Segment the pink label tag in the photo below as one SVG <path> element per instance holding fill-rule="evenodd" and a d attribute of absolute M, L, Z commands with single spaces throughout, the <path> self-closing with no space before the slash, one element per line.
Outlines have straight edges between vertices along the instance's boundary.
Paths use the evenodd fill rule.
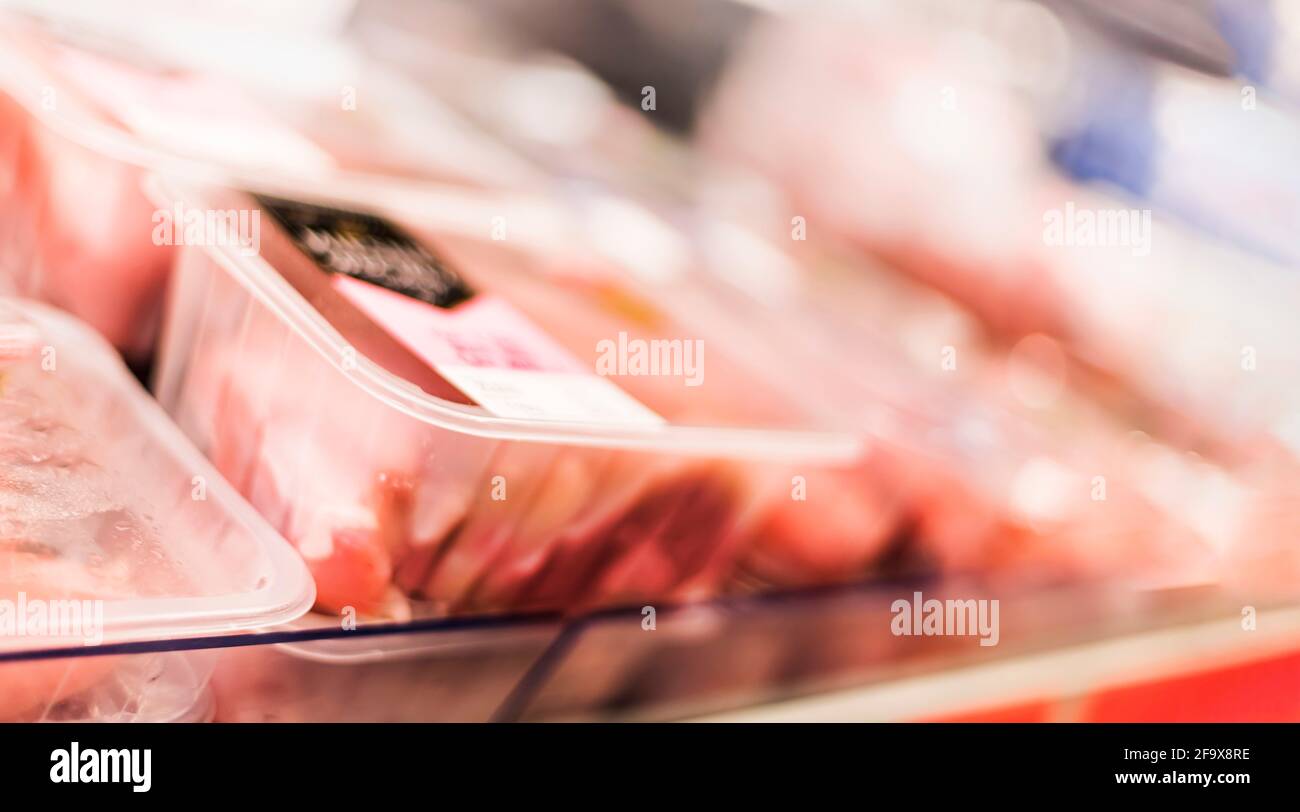
<path fill-rule="evenodd" d="M 340 273 L 331 278 L 336 289 L 413 352 L 486 410 L 501 417 L 611 423 L 661 424 L 664 420 L 608 380 L 598 376 L 505 301 L 482 294 L 452 308 L 441 308 Z"/>
<path fill-rule="evenodd" d="M 410 297 L 346 275 L 336 274 L 331 278 L 335 287 L 374 320 L 385 327 L 431 366 L 457 365 L 571 373 L 589 373 L 566 350 L 501 299 L 481 294 L 454 308 L 438 308 Z"/>

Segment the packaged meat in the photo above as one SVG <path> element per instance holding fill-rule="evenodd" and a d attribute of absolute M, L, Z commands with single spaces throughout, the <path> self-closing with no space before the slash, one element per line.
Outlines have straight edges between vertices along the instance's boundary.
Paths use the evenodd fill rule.
<path fill-rule="evenodd" d="M 743 226 L 705 210 L 693 213 L 702 273 L 689 283 L 696 289 L 718 289 L 734 319 L 756 325 L 781 347 L 795 369 L 822 370 L 823 387 L 814 394 L 823 409 L 838 409 L 892 451 L 892 479 L 909 481 L 905 514 L 914 553 L 942 572 L 1041 582 L 1093 580 L 1223 582 L 1261 575 L 1263 568 L 1227 565 L 1234 557 L 1260 555 L 1265 538 L 1250 516 L 1280 511 L 1280 445 L 1209 443 L 1212 433 L 1194 431 L 1195 421 L 1114 390 L 1113 381 L 1082 365 L 1070 365 L 1063 342 L 1039 333 L 1011 343 L 986 333 L 968 308 L 824 240 L 778 242 L 752 223 Z M 776 375 L 792 375 L 772 358 L 766 366 Z M 682 291 L 660 285 L 661 295 L 682 299 Z"/>
<path fill-rule="evenodd" d="M 897 363 L 851 324 L 842 327 L 791 299 L 780 313 L 730 314 L 699 288 L 660 283 L 654 295 L 611 272 L 562 272 L 531 260 L 528 253 L 430 226 L 423 229 L 435 294 L 509 323 L 526 317 L 532 342 L 554 340 L 576 356 L 614 335 L 626 344 L 664 335 L 697 336 L 710 348 L 747 347 L 748 351 L 711 364 L 696 388 L 670 376 L 609 373 L 608 379 L 673 426 L 650 421 L 637 429 L 662 441 L 701 422 L 788 427 L 794 421 L 851 427 L 855 451 L 834 464 L 815 465 L 765 449 L 780 431 L 748 432 L 744 450 L 680 457 L 588 442 L 484 442 L 467 431 L 434 434 L 428 424 L 443 417 L 379 420 L 375 393 L 344 383 L 363 358 L 402 378 L 384 397 L 409 397 L 488 422 L 501 401 L 477 401 L 479 383 L 435 355 L 440 331 L 461 329 L 426 312 L 439 305 L 394 294 L 413 285 L 356 271 L 367 263 L 330 240 L 383 233 L 384 221 L 325 206 L 171 184 L 156 189 L 161 199 L 212 212 L 257 209 L 266 220 L 259 257 L 246 257 L 230 242 L 185 251 L 175 281 L 157 395 L 232 481 L 304 553 L 318 581 L 318 610 L 390 616 L 515 611 L 565 611 L 650 600 L 688 600 L 732 590 L 824 584 L 868 577 L 886 565 L 996 574 L 1021 581 L 1149 577 L 1160 569 L 1168 581 L 1202 579 L 1215 562 L 1211 542 L 1141 488 L 1131 488 L 1114 428 L 1094 426 L 1093 452 L 1082 456 L 988 404 L 975 385 L 941 387 Z M 514 436 L 566 425 L 526 413 Z M 329 328 L 342 342 L 323 350 L 297 337 Z M 862 354 L 852 359 L 827 342 L 823 322 Z M 311 313 L 310 325 L 291 329 L 284 313 Z M 640 407 L 617 415 L 614 425 L 646 419 Z M 737 454 L 769 458 L 766 465 L 738 465 Z M 304 413 L 303 400 L 332 408 Z M 817 381 L 818 390 L 789 384 L 799 379 Z M 881 309 L 909 307 L 902 295 Z M 545 406 L 544 390 L 527 394 Z"/>
<path fill-rule="evenodd" d="M 0 155 L 6 182 L 0 184 L 0 290 L 49 301 L 90 323 L 133 361 L 146 361 L 153 346 L 165 280 L 177 239 L 159 230 L 161 216 L 139 189 L 146 167 L 192 178 L 232 178 L 297 187 L 305 178 L 326 179 L 338 188 L 365 189 L 386 200 L 418 198 L 432 184 L 521 189 L 538 185 L 541 173 L 446 110 L 403 77 L 329 37 L 311 43 L 266 41 L 266 49 L 243 48 L 243 32 L 205 28 L 188 33 L 204 45 L 186 49 L 186 41 L 136 41 L 124 30 L 112 36 L 7 13 L 0 18 Z M 268 59 L 231 69 L 228 59 L 201 59 L 215 43 L 237 44 L 239 52 Z M 359 87 L 364 94 L 359 105 L 339 96 Z"/>
<path fill-rule="evenodd" d="M 1185 447 L 1238 459 L 1262 447 L 1293 444 L 1295 334 L 1285 310 L 1297 287 L 1285 257 L 1297 210 L 1286 180 L 1295 121 L 1265 100 L 1247 109 L 1233 84 L 1126 57 L 1105 63 L 1088 52 L 1053 9 L 977 3 L 970 15 L 918 22 L 905 13 L 884 12 L 876 32 L 853 17 L 772 17 L 720 87 L 701 144 L 734 175 L 771 182 L 746 200 L 763 240 L 785 246 L 849 247 L 865 264 L 872 259 L 953 299 L 969 312 L 972 331 L 941 343 L 961 353 L 972 340 L 1015 345 L 1045 335 L 1062 349 L 1070 375 L 1090 376 L 1123 413 L 1142 411 L 1154 425 L 1141 428 Z M 803 124 L 833 109 L 837 124 L 810 130 Z M 772 108 L 773 98 L 810 105 L 807 112 Z M 1060 178 L 1056 169 L 1109 185 L 1086 186 Z M 1188 223 L 1251 249 L 1256 255 L 1188 227 Z M 863 40 L 888 37 L 885 47 L 862 48 Z M 1158 97 L 1145 77 L 1158 69 Z M 985 59 L 985 48 L 1000 49 L 1001 58 Z"/>
<path fill-rule="evenodd" d="M 0 282 L 8 292 L 45 299 L 83 318 L 135 361 L 146 357 L 154 334 L 163 283 L 169 263 L 169 248 L 150 243 L 152 208 L 139 192 L 140 170 L 128 164 L 114 160 L 43 125 L 14 99 L 0 92 L 1 158 L 9 181 L 0 186 L 0 209 L 5 213 L 0 230 Z"/>
<path fill-rule="evenodd" d="M 333 207 L 168 182 L 154 187 L 161 203 L 208 211 L 257 210 L 262 220 L 260 252 L 246 257 L 232 240 L 183 250 L 170 296 L 155 390 L 161 402 L 249 500 L 300 549 L 317 578 L 319 610 L 389 616 L 514 611 L 580 611 L 604 605 L 703 598 L 738 585 L 738 565 L 758 536 L 804 546 L 813 530 L 849 550 L 836 574 L 867 573 L 898 525 L 896 483 L 866 473 L 879 457 L 857 434 L 825 431 L 785 393 L 730 360 L 742 350 L 707 337 L 707 372 L 638 370 L 628 357 L 601 369 L 602 350 L 644 346 L 652 339 L 694 344 L 694 328 L 595 277 L 561 286 L 529 264 L 526 252 L 443 231 L 419 243 L 385 220 Z M 852 510 L 836 504 L 859 479 L 880 493 Z M 805 500 L 805 491 L 823 506 L 766 519 L 776 504 Z"/>
<path fill-rule="evenodd" d="M 188 712 L 202 696 L 211 657 L 166 653 L 167 640 L 250 630 L 291 620 L 310 607 L 315 590 L 300 560 L 213 470 L 131 378 L 112 348 L 85 326 L 52 309 L 23 299 L 0 300 L 0 427 L 5 443 L 0 459 L 0 498 L 4 530 L 0 551 L 0 718 L 159 718 Z M 115 653 L 101 646 L 144 642 L 159 645 L 149 653 Z"/>
<path fill-rule="evenodd" d="M 892 5 L 772 16 L 754 28 L 720 84 L 699 133 L 700 149 L 734 173 L 754 178 L 763 192 L 750 198 L 773 201 L 785 215 L 778 221 L 786 238 L 799 229 L 808 240 L 836 235 L 935 287 L 970 302 L 981 319 L 1006 332 L 1019 334 L 1064 329 L 1070 313 L 1044 272 L 1033 241 L 1042 225 L 1032 205 L 1046 167 L 1033 113 L 1008 84 L 1012 81 L 1053 83 L 1056 54 L 1044 64 L 1019 64 L 992 52 L 1001 44 L 973 26 L 953 25 L 951 19 L 980 19 L 1006 4 L 981 3 L 939 3 L 920 8 Z M 1032 35 L 1049 44 L 1059 41 L 1048 12 L 1016 4 Z"/>

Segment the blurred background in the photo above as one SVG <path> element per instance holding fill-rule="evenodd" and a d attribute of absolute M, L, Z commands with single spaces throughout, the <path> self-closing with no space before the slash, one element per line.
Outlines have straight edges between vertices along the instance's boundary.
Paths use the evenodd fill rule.
<path fill-rule="evenodd" d="M 63 4 L 9 1 L 4 7 L 0 94 L 0 273 L 9 292 L 44 299 L 86 320 L 112 342 L 188 431 L 202 413 L 173 409 L 164 351 L 201 312 L 178 309 L 173 254 L 150 241 L 147 175 L 284 193 L 383 213 L 439 245 L 487 231 L 492 216 L 507 211 L 521 279 L 497 282 L 583 362 L 606 326 L 575 302 L 617 313 L 652 334 L 704 338 L 710 391 L 693 401 L 657 382 L 618 382 L 673 423 L 800 427 L 861 437 L 871 449 L 815 508 L 775 509 L 757 518 L 755 550 L 720 589 L 527 604 L 451 603 L 408 589 L 361 622 L 368 635 L 326 634 L 327 613 L 260 645 L 229 648 L 215 658 L 213 717 L 226 720 L 659 719 L 1300 720 L 1300 321 L 1300 6 L 1278 0 L 963 0 L 786 2 L 782 0 L 483 0 Z M 995 632 L 921 631 L 923 598 L 996 601 Z M 120 66 L 188 83 L 145 88 Z"/>

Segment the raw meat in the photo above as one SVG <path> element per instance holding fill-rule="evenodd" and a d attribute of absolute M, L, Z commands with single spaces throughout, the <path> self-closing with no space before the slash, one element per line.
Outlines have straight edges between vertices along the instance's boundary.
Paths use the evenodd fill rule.
<path fill-rule="evenodd" d="M 79 392 L 43 362 L 47 346 L 37 328 L 6 308 L 0 314 L 0 596 L 12 614 L 20 604 L 53 612 L 57 601 L 99 601 L 173 593 L 182 580 L 161 549 L 157 533 L 129 492 L 132 474 L 114 466 L 101 449 L 106 406 L 95 393 Z M 82 691 L 109 673 L 116 663 L 111 656 L 10 663 L 0 668 L 0 719 L 17 717 Z M 86 617 L 79 628 L 24 629 L 23 644 L 38 647 L 76 647 L 104 632 Z"/>
<path fill-rule="evenodd" d="M 87 689 L 109 674 L 115 666 L 114 658 L 101 656 L 18 662 L 0 665 L 0 721 L 19 718 Z M 85 566 L 79 563 L 68 563 L 49 555 L 24 552 L 26 544 L 7 541 L 0 547 L 0 599 L 16 607 L 21 596 L 25 602 L 64 600 L 93 600 L 113 597 L 113 587 L 89 575 Z M 56 647 L 81 645 L 81 640 L 53 639 L 49 642 Z"/>
<path fill-rule="evenodd" d="M 341 412 L 306 427 L 292 410 L 300 407 L 292 387 L 256 388 L 258 377 L 275 376 L 277 370 L 253 368 L 250 355 L 213 352 L 197 365 L 220 380 L 211 437 L 212 458 L 227 477 L 301 551 L 317 581 L 317 609 L 336 613 L 349 605 L 364 614 L 403 614 L 393 602 L 393 584 L 445 611 L 499 611 L 505 609 L 572 609 L 716 587 L 735 541 L 731 526 L 743 500 L 739 477 L 727 478 L 725 466 L 666 464 L 644 457 L 620 461 L 611 453 L 518 444 L 479 470 L 440 469 L 420 455 L 437 432 L 402 420 L 380 426 L 362 441 Z M 493 500 L 493 476 L 507 483 L 509 498 Z"/>
<path fill-rule="evenodd" d="M 277 320 L 257 308 L 209 259 L 191 259 L 190 273 L 213 274 L 206 295 L 212 326 L 202 325 L 191 349 L 177 418 L 198 435 L 221 470 L 302 553 L 318 579 L 318 609 L 335 612 L 350 606 L 365 614 L 405 614 L 397 593 L 420 599 L 433 611 L 578 610 L 615 603 L 695 598 L 715 594 L 728 584 L 771 490 L 772 466 L 620 450 L 528 443 L 490 443 L 400 416 L 339 374 Z M 648 313 L 628 323 L 625 295 L 613 299 L 580 284 L 570 287 L 501 267 L 510 259 L 498 252 L 483 263 L 450 253 L 477 291 L 499 291 L 581 359 L 602 339 L 626 330 L 633 338 L 692 334 L 665 315 Z M 687 424 L 789 425 L 799 414 L 780 394 L 730 367 L 719 348 L 700 387 L 686 387 L 679 377 L 622 376 L 617 383 L 668 419 Z M 263 255 L 366 357 L 440 395 L 449 386 L 352 307 L 274 235 L 263 234 Z M 875 515 L 887 497 L 848 511 L 795 510 L 763 532 L 770 544 L 815 545 L 824 534 L 853 551 L 845 568 L 858 572 L 892 533 L 892 517 Z M 875 487 L 885 481 L 851 475 L 843 482 Z M 849 497 L 852 489 L 829 484 L 818 498 L 834 500 L 832 487 Z M 508 488 L 509 498 L 493 497 L 497 480 Z"/>
<path fill-rule="evenodd" d="M 141 170 L 99 155 L 51 131 L 10 98 L 0 93 L 0 158 L 4 163 L 0 176 L 10 178 L 0 185 L 0 208 L 7 222 L 0 228 L 0 282 L 8 291 L 44 300 L 65 309 L 92 325 L 130 358 L 140 361 L 148 356 L 157 324 L 163 284 L 172 259 L 171 248 L 152 243 L 154 209 L 140 192 Z"/>

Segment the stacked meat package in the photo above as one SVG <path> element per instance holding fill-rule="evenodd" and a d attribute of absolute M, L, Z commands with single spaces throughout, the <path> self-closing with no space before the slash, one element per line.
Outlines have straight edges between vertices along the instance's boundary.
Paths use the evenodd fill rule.
<path fill-rule="evenodd" d="M 85 326 L 50 308 L 22 300 L 5 300 L 0 318 L 3 353 L 0 414 L 5 446 L 0 472 L 4 509 L 4 535 L 0 547 L 0 623 L 5 661 L 0 667 L 0 719 L 155 720 L 203 718 L 212 656 L 130 645 L 205 636 L 276 625 L 297 617 L 312 604 L 314 592 L 304 565 L 194 450 L 135 382 L 110 347 Z"/>

